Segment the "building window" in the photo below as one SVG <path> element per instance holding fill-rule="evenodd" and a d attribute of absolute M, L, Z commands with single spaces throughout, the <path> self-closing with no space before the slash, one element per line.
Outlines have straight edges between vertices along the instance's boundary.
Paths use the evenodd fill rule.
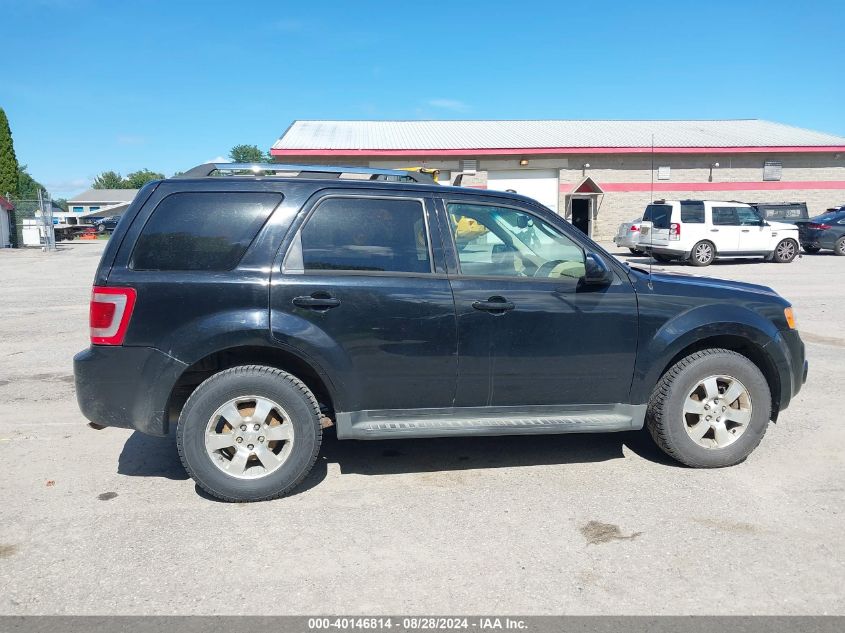
<path fill-rule="evenodd" d="M 780 181 L 782 176 L 782 163 L 779 161 L 765 161 L 763 169 L 763 181 Z"/>
<path fill-rule="evenodd" d="M 72 206 L 72 211 L 77 213 L 81 213 L 84 211 L 84 207 L 80 206 L 74 206 L 73 208 Z"/>
<path fill-rule="evenodd" d="M 89 208 L 89 212 L 97 211 L 101 208 L 98 206 L 90 206 Z"/>
<path fill-rule="evenodd" d="M 671 170 L 671 166 L 659 166 L 658 169 L 657 180 L 670 180 Z"/>

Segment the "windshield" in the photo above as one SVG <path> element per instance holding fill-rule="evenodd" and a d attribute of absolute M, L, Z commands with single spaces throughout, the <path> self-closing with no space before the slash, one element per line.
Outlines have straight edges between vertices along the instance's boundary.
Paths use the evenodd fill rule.
<path fill-rule="evenodd" d="M 650 204 L 647 207 L 643 216 L 643 222 L 650 222 L 655 229 L 668 229 L 670 225 L 670 221 L 672 208 L 671 205 L 661 204 Z"/>

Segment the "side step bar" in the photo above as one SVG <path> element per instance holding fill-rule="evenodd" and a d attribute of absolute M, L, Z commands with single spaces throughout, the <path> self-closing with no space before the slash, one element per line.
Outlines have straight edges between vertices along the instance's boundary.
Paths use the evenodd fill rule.
<path fill-rule="evenodd" d="M 484 407 L 441 409 L 395 410 L 377 410 L 346 413 L 337 413 L 336 424 L 338 439 L 376 439 L 459 436 L 482 436 L 630 431 L 642 428 L 647 405 L 633 405 L 615 404 L 580 407 L 540 406 L 530 407 Z"/>

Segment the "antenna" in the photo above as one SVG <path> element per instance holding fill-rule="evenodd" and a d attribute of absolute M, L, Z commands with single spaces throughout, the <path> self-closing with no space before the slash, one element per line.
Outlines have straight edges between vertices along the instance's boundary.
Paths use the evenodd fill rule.
<path fill-rule="evenodd" d="M 649 267 L 648 284 L 649 290 L 653 290 L 652 275 L 652 271 L 654 259 L 653 247 L 654 223 L 652 219 L 652 225 L 649 234 L 649 241 L 652 248 L 649 252 Z M 651 139 L 651 157 L 650 204 L 653 204 L 654 200 L 654 135 L 652 132 Z"/>

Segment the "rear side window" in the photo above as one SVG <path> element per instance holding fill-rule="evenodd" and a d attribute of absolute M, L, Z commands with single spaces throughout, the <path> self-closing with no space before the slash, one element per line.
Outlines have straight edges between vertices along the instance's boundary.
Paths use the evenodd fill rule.
<path fill-rule="evenodd" d="M 643 216 L 643 221 L 651 222 L 653 227 L 656 229 L 669 229 L 671 221 L 672 206 L 664 204 L 650 204 L 647 207 Z"/>
<path fill-rule="evenodd" d="M 681 222 L 691 224 L 703 224 L 705 220 L 704 202 L 681 202 Z"/>
<path fill-rule="evenodd" d="M 235 268 L 245 252 L 275 207 L 281 202 L 282 196 L 274 193 L 218 192 L 186 192 L 169 195 L 161 201 L 142 230 L 134 249 L 130 266 L 135 270 L 194 271 L 223 271 Z"/>
<path fill-rule="evenodd" d="M 319 203 L 301 232 L 302 265 L 305 271 L 323 270 L 416 273 L 431 273 L 431 265 L 428 240 L 422 203 L 417 200 L 386 198 L 349 198 L 340 197 L 327 199 Z"/>

